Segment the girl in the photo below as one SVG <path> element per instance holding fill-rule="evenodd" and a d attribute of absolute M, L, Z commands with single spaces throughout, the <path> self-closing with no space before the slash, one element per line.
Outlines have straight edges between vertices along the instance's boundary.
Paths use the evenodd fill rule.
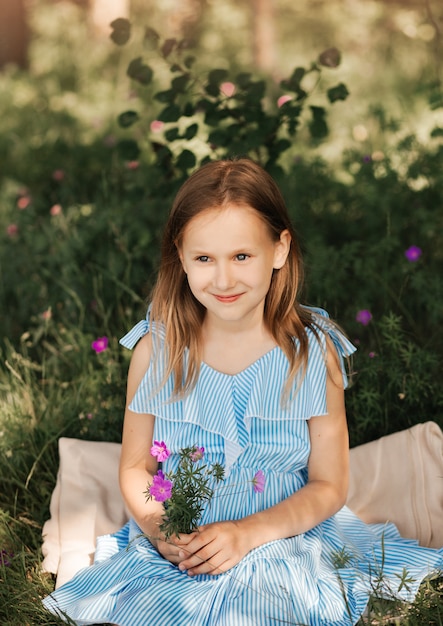
<path fill-rule="evenodd" d="M 302 282 L 301 254 L 281 194 L 271 177 L 251 160 L 210 162 L 192 175 L 178 193 L 164 233 L 160 270 L 146 320 L 139 322 L 121 342 L 134 350 L 129 372 L 120 469 L 121 491 L 133 518 L 121 531 L 100 541 L 95 563 L 44 600 L 50 611 L 71 618 L 76 624 L 111 623 L 121 626 L 142 626 L 158 623 L 185 626 L 241 626 L 310 625 L 346 626 L 357 623 L 373 591 L 412 600 L 422 578 L 443 567 L 443 552 L 419 547 L 415 542 L 401 539 L 394 526 L 367 526 L 345 507 L 348 478 L 348 439 L 344 402 L 345 374 L 342 360 L 355 350 L 324 311 L 303 306 L 297 300 Z M 204 512 L 198 531 L 167 540 L 159 530 L 164 510 L 160 502 L 146 500 L 144 492 L 159 467 L 149 450 L 155 441 L 165 441 L 172 454 L 164 463 L 164 472 L 176 469 L 181 448 L 203 445 L 207 461 L 225 466 L 224 487 L 247 484 L 258 471 L 265 473 L 265 489 L 214 498 Z M 407 569 L 408 585 L 400 583 Z"/>

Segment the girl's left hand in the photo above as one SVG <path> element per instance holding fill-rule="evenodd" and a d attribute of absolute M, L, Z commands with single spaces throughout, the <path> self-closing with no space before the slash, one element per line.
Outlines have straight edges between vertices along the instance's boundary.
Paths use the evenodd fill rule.
<path fill-rule="evenodd" d="M 237 522 L 233 521 L 224 521 L 201 526 L 198 531 L 188 535 L 182 535 L 176 540 L 176 544 L 180 549 L 179 555 L 182 559 L 179 565 L 180 570 L 185 571 L 191 576 L 202 574 L 216 575 L 225 572 L 235 566 L 250 550 L 246 534 L 242 532 Z"/>

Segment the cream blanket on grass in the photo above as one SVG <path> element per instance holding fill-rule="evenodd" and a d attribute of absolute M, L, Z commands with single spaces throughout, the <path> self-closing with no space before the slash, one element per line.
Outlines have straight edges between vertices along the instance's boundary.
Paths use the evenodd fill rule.
<path fill-rule="evenodd" d="M 439 548 L 443 547 L 443 433 L 435 422 L 426 422 L 366 444 L 350 449 L 350 484 L 347 504 L 352 511 L 367 523 L 394 522 L 404 537 L 418 540 L 421 545 Z M 75 573 L 92 562 L 97 536 L 114 532 L 127 522 L 128 513 L 120 495 L 118 480 L 118 468 L 120 444 L 105 442 L 94 442 L 62 437 L 59 441 L 60 464 L 56 485 L 50 502 L 50 518 L 43 526 L 43 570 L 57 575 L 57 588 L 73 577 Z"/>

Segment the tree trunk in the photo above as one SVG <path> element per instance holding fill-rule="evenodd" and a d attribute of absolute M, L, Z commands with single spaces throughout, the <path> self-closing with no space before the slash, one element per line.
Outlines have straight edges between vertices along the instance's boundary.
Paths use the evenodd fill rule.
<path fill-rule="evenodd" d="M 26 18 L 24 0 L 0 0 L 0 68 L 5 66 L 6 64 L 11 63 L 23 68 L 27 67 L 28 60 L 27 53 L 29 34 Z"/>
<path fill-rule="evenodd" d="M 254 63 L 258 69 L 272 74 L 275 70 L 276 62 L 275 35 L 274 6 L 274 0 L 251 0 L 251 6 L 253 17 L 253 31 Z"/>

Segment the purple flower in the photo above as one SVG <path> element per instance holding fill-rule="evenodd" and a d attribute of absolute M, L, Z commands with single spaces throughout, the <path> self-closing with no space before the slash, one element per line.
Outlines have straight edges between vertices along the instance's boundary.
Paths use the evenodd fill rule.
<path fill-rule="evenodd" d="M 190 454 L 190 458 L 192 462 L 196 462 L 202 459 L 204 455 L 204 451 L 205 451 L 204 447 L 200 447 L 196 446 L 194 449 L 194 451 Z"/>
<path fill-rule="evenodd" d="M 11 559 L 13 558 L 13 554 L 4 549 L 0 549 L 0 565 L 2 565 L 8 568 L 11 564 Z"/>
<path fill-rule="evenodd" d="M 262 470 L 258 470 L 254 476 L 254 477 L 251 482 L 252 482 L 255 494 L 256 493 L 261 493 L 264 491 L 265 483 L 265 476 Z"/>
<path fill-rule="evenodd" d="M 157 461 L 162 462 L 166 460 L 170 456 L 170 452 L 167 447 L 164 441 L 159 442 L 159 441 L 154 440 L 153 445 L 150 450 L 151 455 L 155 457 Z"/>
<path fill-rule="evenodd" d="M 412 245 L 404 252 L 405 256 L 409 262 L 415 262 L 419 259 L 422 254 L 422 251 L 420 247 L 413 245 Z"/>
<path fill-rule="evenodd" d="M 104 351 L 108 348 L 108 345 L 109 339 L 105 336 L 98 338 L 90 344 L 92 348 L 97 354 Z"/>
<path fill-rule="evenodd" d="M 173 484 L 172 481 L 166 479 L 163 473 L 160 469 L 153 478 L 153 484 L 150 486 L 149 491 L 150 495 L 158 502 L 163 502 L 171 497 Z"/>
<path fill-rule="evenodd" d="M 368 310 L 360 310 L 359 312 L 358 310 L 356 317 L 356 321 L 360 323 L 365 326 L 367 326 L 371 320 L 372 319 L 372 315 L 370 311 Z"/>

